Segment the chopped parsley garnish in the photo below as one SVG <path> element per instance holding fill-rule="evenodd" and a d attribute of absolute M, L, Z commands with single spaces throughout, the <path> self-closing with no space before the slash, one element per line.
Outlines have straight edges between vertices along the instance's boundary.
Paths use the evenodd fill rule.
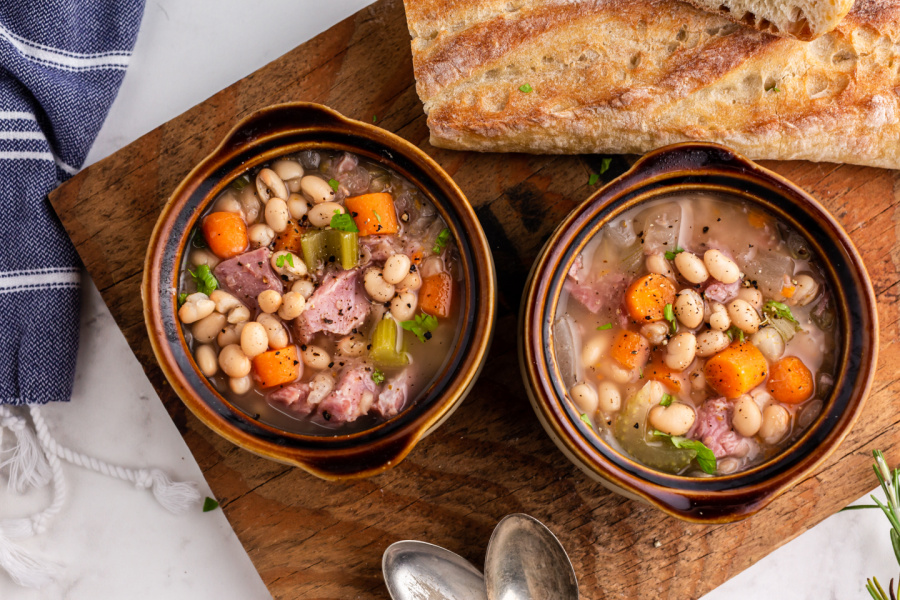
<path fill-rule="evenodd" d="M 331 228 L 339 231 L 359 233 L 359 230 L 351 215 L 335 210 L 330 223 Z"/>
<path fill-rule="evenodd" d="M 284 267 L 285 263 L 287 264 L 292 268 L 294 268 L 293 255 L 289 253 L 284 254 L 280 255 L 276 258 L 276 267 L 280 268 Z"/>
<path fill-rule="evenodd" d="M 533 91 L 533 87 L 529 84 L 528 85 L 527 83 L 522 85 L 518 88 L 521 92 L 525 93 L 529 93 Z"/>
<path fill-rule="evenodd" d="M 378 212 L 374 210 L 372 211 L 376 219 L 379 224 L 382 223 L 382 220 Z"/>
<path fill-rule="evenodd" d="M 664 393 L 659 403 L 662 406 L 667 407 L 671 405 L 674 400 L 674 398 L 671 394 L 665 393 Z"/>
<path fill-rule="evenodd" d="M 329 186 L 333 189 L 334 192 L 337 192 L 339 187 L 339 182 L 335 179 L 333 178 L 328 181 Z"/>
<path fill-rule="evenodd" d="M 594 185 L 599 181 L 600 177 L 598 174 L 594 173 L 590 175 L 588 183 L 589 187 Z"/>
<path fill-rule="evenodd" d="M 589 427 L 593 427 L 593 425 L 590 419 L 587 414 L 582 413 L 580 416 L 580 420 L 587 424 Z"/>
<path fill-rule="evenodd" d="M 663 315 L 666 321 L 670 323 L 673 334 L 677 332 L 677 324 L 674 313 L 672 304 L 667 303 L 664 308 Z"/>
<path fill-rule="evenodd" d="M 606 172 L 610 167 L 612 160 L 613 159 L 608 157 L 606 158 L 601 159 L 601 165 L 599 170 L 600 174 L 602 174 Z"/>
<path fill-rule="evenodd" d="M 437 318 L 433 316 L 421 313 L 412 320 L 404 321 L 400 322 L 401 327 L 405 330 L 410 331 L 416 335 L 420 341 L 424 342 L 431 338 L 431 332 L 437 328 L 438 324 Z"/>
<path fill-rule="evenodd" d="M 203 264 L 197 267 L 196 272 L 188 271 L 196 285 L 198 292 L 210 295 L 214 290 L 218 289 L 218 281 L 212 273 L 208 265 Z"/>
<path fill-rule="evenodd" d="M 763 313 L 768 316 L 770 315 L 774 317 L 784 319 L 792 323 L 799 328 L 799 323 L 793 315 L 790 309 L 786 304 L 772 300 L 768 300 L 763 307 Z"/>
<path fill-rule="evenodd" d="M 743 331 L 736 326 L 732 325 L 726 332 L 726 333 L 731 341 L 736 339 L 742 343 L 745 339 L 745 335 Z"/>
<path fill-rule="evenodd" d="M 204 501 L 202 509 L 204 513 L 214 510 L 219 507 L 219 503 L 214 499 L 207 496 Z"/>
<path fill-rule="evenodd" d="M 775 86 L 771 87 L 769 91 L 772 91 L 777 93 L 781 91 L 779 87 Z"/>
<path fill-rule="evenodd" d="M 684 252 L 684 249 L 680 247 L 676 246 L 676 249 L 673 251 L 667 251 L 663 254 L 667 260 L 674 260 L 675 256 L 680 253 Z"/>
<path fill-rule="evenodd" d="M 180 308 L 186 301 L 188 294 L 185 292 L 183 292 L 178 295 L 177 302 L 177 306 Z"/>
<path fill-rule="evenodd" d="M 612 328 L 613 327 L 612 323 L 608 323 L 601 325 L 596 328 L 598 330 L 608 330 Z"/>
<path fill-rule="evenodd" d="M 705 445 L 700 441 L 687 438 L 680 436 L 672 436 L 657 430 L 652 430 L 653 435 L 668 438 L 676 448 L 690 450 L 695 452 L 695 458 L 698 464 L 703 471 L 708 474 L 715 475 L 717 466 L 716 458 L 712 450 Z"/>
<path fill-rule="evenodd" d="M 451 235 L 449 228 L 444 228 L 438 235 L 431 251 L 435 254 L 439 254 L 444 248 L 450 239 Z"/>
<path fill-rule="evenodd" d="M 381 370 L 376 368 L 371 376 L 372 380 L 377 384 L 383 383 L 385 379 L 385 375 Z"/>
<path fill-rule="evenodd" d="M 373 123 L 376 123 L 378 118 L 377 115 L 373 115 L 372 120 Z"/>

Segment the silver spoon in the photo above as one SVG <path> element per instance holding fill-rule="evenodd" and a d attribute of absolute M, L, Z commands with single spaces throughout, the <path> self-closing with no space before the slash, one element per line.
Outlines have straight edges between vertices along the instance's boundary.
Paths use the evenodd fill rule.
<path fill-rule="evenodd" d="M 388 547 L 384 553 L 382 563 L 383 575 L 390 595 L 393 600 L 487 600 L 483 575 L 477 568 L 460 556 L 439 546 L 419 541 L 399 541 Z"/>
<path fill-rule="evenodd" d="M 578 600 L 579 594 L 577 581 L 573 567 L 566 552 L 554 534 L 538 520 L 524 514 L 511 514 L 501 520 L 492 534 L 487 551 L 485 565 L 485 581 L 488 600 Z"/>

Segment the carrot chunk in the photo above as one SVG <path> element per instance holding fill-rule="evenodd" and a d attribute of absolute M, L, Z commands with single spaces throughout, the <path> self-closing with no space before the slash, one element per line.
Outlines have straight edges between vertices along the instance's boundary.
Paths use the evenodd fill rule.
<path fill-rule="evenodd" d="M 399 229 L 393 198 L 390 193 L 371 193 L 345 199 L 345 205 L 358 227 L 360 236 L 396 234 Z"/>
<path fill-rule="evenodd" d="M 626 291 L 626 308 L 631 318 L 640 323 L 656 322 L 663 319 L 665 306 L 674 302 L 676 294 L 675 284 L 669 279 L 662 275 L 652 273 L 635 280 Z"/>
<path fill-rule="evenodd" d="M 306 232 L 306 228 L 298 225 L 296 221 L 289 220 L 287 228 L 282 232 L 276 235 L 274 242 L 274 251 L 279 251 L 286 250 L 301 256 L 303 255 L 303 251 L 301 243 L 303 234 Z"/>
<path fill-rule="evenodd" d="M 663 354 L 659 352 L 654 352 L 650 361 L 644 369 L 643 374 L 645 379 L 653 381 L 658 381 L 677 394 L 680 393 L 685 384 L 684 377 L 682 373 L 674 371 L 667 366 L 664 361 Z"/>
<path fill-rule="evenodd" d="M 713 356 L 706 363 L 704 371 L 708 384 L 717 392 L 730 399 L 738 398 L 764 381 L 768 374 L 768 366 L 764 356 L 752 343 L 747 341 L 733 343 L 724 350 Z"/>
<path fill-rule="evenodd" d="M 423 279 L 421 288 L 419 292 L 419 303 L 421 310 L 430 315 L 441 318 L 448 318 L 450 315 L 453 287 L 453 282 L 449 273 L 441 272 Z"/>
<path fill-rule="evenodd" d="M 793 356 L 787 356 L 774 363 L 772 366 L 767 385 L 768 390 L 776 400 L 789 404 L 797 404 L 808 400 L 812 395 L 814 390 L 813 375 L 800 358 Z"/>
<path fill-rule="evenodd" d="M 623 366 L 629 369 L 642 366 L 646 363 L 649 357 L 650 350 L 648 341 L 638 333 L 627 330 L 619 330 L 615 335 L 611 344 L 610 355 Z"/>
<path fill-rule="evenodd" d="M 231 258 L 244 252 L 248 247 L 249 242 L 246 225 L 239 214 L 228 212 L 214 212 L 205 217 L 201 225 L 204 237 L 209 248 L 217 257 L 224 259 Z"/>
<path fill-rule="evenodd" d="M 296 346 L 288 346 L 281 349 L 267 351 L 253 358 L 254 377 L 261 387 L 266 388 L 293 382 L 302 375 L 302 364 L 298 357 Z"/>

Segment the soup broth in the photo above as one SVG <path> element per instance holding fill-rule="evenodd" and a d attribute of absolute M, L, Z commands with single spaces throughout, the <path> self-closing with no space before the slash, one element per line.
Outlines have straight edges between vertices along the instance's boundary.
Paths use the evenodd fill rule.
<path fill-rule="evenodd" d="M 696 194 L 659 199 L 629 210 L 603 228 L 576 258 L 567 276 L 554 325 L 555 352 L 572 404 L 594 431 L 618 451 L 647 466 L 664 472 L 696 476 L 723 475 L 747 469 L 781 452 L 808 428 L 820 413 L 834 379 L 837 326 L 826 279 L 803 237 L 765 213 L 737 198 Z"/>
<path fill-rule="evenodd" d="M 459 255 L 455 240 L 438 212 L 409 181 L 384 166 L 347 152 L 319 150 L 286 156 L 252 170 L 231 182 L 202 215 L 185 251 L 178 291 L 179 316 L 185 337 L 199 369 L 222 396 L 250 416 L 284 430 L 315 435 L 331 435 L 363 430 L 403 412 L 423 395 L 443 368 L 455 345 L 461 308 Z"/>

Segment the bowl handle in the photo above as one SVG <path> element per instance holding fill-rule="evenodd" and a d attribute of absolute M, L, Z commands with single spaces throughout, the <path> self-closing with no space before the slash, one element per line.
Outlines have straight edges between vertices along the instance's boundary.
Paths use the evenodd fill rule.
<path fill-rule="evenodd" d="M 262 132 L 276 132 L 274 138 L 280 137 L 280 133 L 295 133 L 299 130 L 318 131 L 332 129 L 336 127 L 353 129 L 360 127 L 367 127 L 365 123 L 349 119 L 337 112 L 320 104 L 305 102 L 295 102 L 274 105 L 254 112 L 241 120 L 231 129 L 217 148 L 213 154 L 236 152 L 259 138 Z M 271 137 L 272 133 L 267 133 L 265 137 Z"/>

